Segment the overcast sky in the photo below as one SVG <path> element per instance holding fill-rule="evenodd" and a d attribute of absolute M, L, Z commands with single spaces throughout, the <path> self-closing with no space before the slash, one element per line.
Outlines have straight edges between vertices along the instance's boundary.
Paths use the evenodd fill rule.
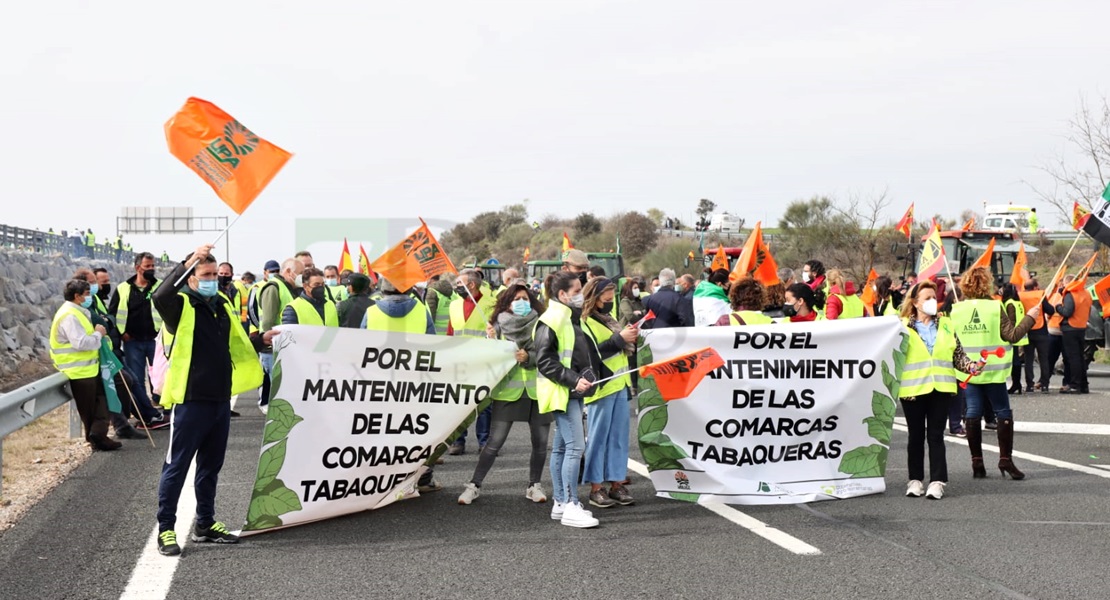
<path fill-rule="evenodd" d="M 215 102 L 260 135 L 296 154 L 231 232 L 231 253 L 239 271 L 292 253 L 296 217 L 430 217 L 459 220 L 527 198 L 533 217 L 659 208 L 688 222 L 700 197 L 749 220 L 775 224 L 789 201 L 803 197 L 890 192 L 892 220 L 916 201 L 919 217 L 935 211 L 954 218 L 964 209 L 1005 201 L 1037 205 L 1024 181 L 1045 183 L 1036 168 L 1064 148 L 1066 125 L 1081 100 L 1110 90 L 1108 2 L 1024 2 L 838 3 L 799 1 L 786 3 L 611 1 L 569 2 L 159 2 L 6 2 L 0 25 L 0 126 L 6 137 L 0 155 L 5 224 L 62 230 L 80 226 L 111 234 L 123 206 L 193 206 L 198 215 L 233 215 L 200 179 L 167 152 L 162 125 L 191 94 Z M 180 256 L 214 234 L 139 239 L 136 245 Z"/>

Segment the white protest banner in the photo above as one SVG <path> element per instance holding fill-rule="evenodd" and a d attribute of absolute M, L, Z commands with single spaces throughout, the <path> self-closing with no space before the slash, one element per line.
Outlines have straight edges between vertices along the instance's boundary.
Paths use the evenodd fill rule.
<path fill-rule="evenodd" d="M 283 326 L 276 343 L 271 395 L 255 484 L 243 532 L 247 533 L 304 523 L 379 508 L 415 493 L 417 479 L 475 415 L 476 408 L 489 402 L 489 393 L 515 363 L 513 344 L 501 341 L 310 326 Z"/>
<path fill-rule="evenodd" d="M 905 362 L 903 328 L 896 316 L 807 323 L 652 330 L 638 356 L 641 365 L 710 347 L 718 352 L 725 364 L 710 372 L 685 399 L 664 399 L 670 381 L 656 381 L 659 377 L 682 378 L 686 373 L 662 373 L 640 379 L 638 438 L 657 495 L 695 502 L 711 500 L 733 504 L 787 504 L 882 493 L 900 376 Z"/>

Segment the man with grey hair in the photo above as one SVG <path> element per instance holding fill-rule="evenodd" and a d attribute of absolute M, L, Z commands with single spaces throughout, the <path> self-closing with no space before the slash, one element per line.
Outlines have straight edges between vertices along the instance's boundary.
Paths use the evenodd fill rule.
<path fill-rule="evenodd" d="M 797 282 L 793 270 L 786 267 L 778 269 L 778 276 L 784 287 L 788 288 L 792 285 Z"/>
<path fill-rule="evenodd" d="M 453 336 L 486 338 L 486 326 L 495 309 L 495 299 L 493 293 L 483 294 L 481 284 L 483 280 L 476 269 L 468 268 L 460 271 L 456 279 L 456 297 L 449 306 L 449 321 L 447 335 Z M 476 431 L 480 447 L 484 447 L 489 437 L 491 413 L 491 407 L 488 407 L 477 416 Z M 450 455 L 464 454 L 467 434 L 465 430 L 460 438 L 454 441 L 449 450 Z"/>
<path fill-rule="evenodd" d="M 643 328 L 660 328 L 694 326 L 692 315 L 692 300 L 683 298 L 675 289 L 676 278 L 675 271 L 669 268 L 663 268 L 659 274 L 659 289 L 643 300 L 644 308 L 655 315 L 655 319 L 646 322 Z M 691 315 L 689 322 L 685 321 L 687 312 Z M 686 304 L 691 304 L 687 308 Z"/>
<path fill-rule="evenodd" d="M 520 278 L 520 272 L 514 268 L 508 268 L 503 271 L 501 275 L 502 277 L 502 282 L 495 292 L 495 296 L 497 296 L 516 280 Z"/>
<path fill-rule="evenodd" d="M 302 260 L 295 257 L 286 259 L 282 262 L 280 273 L 269 278 L 258 293 L 259 315 L 260 320 L 259 333 L 264 334 L 281 324 L 283 311 L 291 302 L 301 294 L 302 283 L 302 275 L 306 268 Z M 271 347 L 259 351 L 259 356 L 264 372 L 263 386 L 260 388 L 259 407 L 263 414 L 267 413 L 271 390 L 270 374 L 274 359 Z"/>

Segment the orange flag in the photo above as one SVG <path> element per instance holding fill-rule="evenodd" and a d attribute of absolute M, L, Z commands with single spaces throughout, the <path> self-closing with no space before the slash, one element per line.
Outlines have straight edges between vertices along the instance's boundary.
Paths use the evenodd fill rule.
<path fill-rule="evenodd" d="M 1019 248 L 1019 252 L 1014 262 L 1013 271 L 1010 279 L 1010 283 L 1016 285 L 1019 291 L 1023 290 L 1025 283 L 1029 277 L 1026 269 L 1027 259 L 1023 241 Z"/>
<path fill-rule="evenodd" d="M 1093 286 L 1097 297 L 1102 308 L 1102 316 L 1105 318 L 1110 316 L 1110 274 L 1100 280 Z"/>
<path fill-rule="evenodd" d="M 1097 250 L 1078 272 L 1074 280 L 1066 286 L 1065 291 L 1072 291 L 1081 290 L 1086 287 L 1088 274 L 1098 255 Z"/>
<path fill-rule="evenodd" d="M 258 136 L 228 114 L 209 102 L 191 97 L 175 115 L 167 121 L 164 128 L 170 152 L 203 179 L 234 212 L 241 215 L 290 158 L 290 153 Z"/>
<path fill-rule="evenodd" d="M 896 230 L 907 236 L 907 240 L 911 238 L 911 235 L 914 216 L 914 205 L 912 202 L 904 215 L 896 225 Z"/>
<path fill-rule="evenodd" d="M 393 284 L 398 290 L 407 291 L 419 282 L 426 281 L 437 274 L 458 272 L 425 223 L 421 220 L 421 226 L 412 234 L 374 261 L 371 268 Z"/>
<path fill-rule="evenodd" d="M 723 245 L 719 245 L 717 249 L 711 265 L 711 270 L 714 271 L 720 269 L 729 270 L 729 265 L 728 258 L 724 250 Z"/>
<path fill-rule="evenodd" d="M 992 237 L 989 242 L 987 247 L 983 254 L 968 268 L 983 267 L 990 269 L 995 245 L 995 238 Z"/>
<path fill-rule="evenodd" d="M 866 313 L 873 316 L 874 306 L 876 299 L 876 295 L 873 284 L 878 277 L 877 272 L 872 268 L 863 287 L 864 288 L 860 297 Z"/>
<path fill-rule="evenodd" d="M 939 227 L 934 220 L 931 231 L 925 238 L 918 264 L 918 280 L 925 280 L 939 273 L 946 266 L 943 244 L 939 234 Z"/>
<path fill-rule="evenodd" d="M 972 216 L 961 228 L 962 231 L 970 231 L 974 228 L 976 219 Z"/>
<path fill-rule="evenodd" d="M 766 244 L 763 240 L 761 228 L 761 222 L 757 222 L 752 232 L 747 240 L 730 276 L 730 281 L 736 281 L 748 274 L 765 286 L 770 286 L 780 283 L 777 265 Z"/>
<path fill-rule="evenodd" d="M 724 365 L 724 359 L 713 349 L 708 347 L 689 354 L 639 367 L 639 376 L 644 377 L 653 377 L 659 391 L 665 402 L 687 397 L 708 373 Z"/>
<path fill-rule="evenodd" d="M 341 272 L 345 270 L 355 271 L 353 262 L 346 237 L 344 240 L 342 253 L 338 265 L 339 271 Z"/>

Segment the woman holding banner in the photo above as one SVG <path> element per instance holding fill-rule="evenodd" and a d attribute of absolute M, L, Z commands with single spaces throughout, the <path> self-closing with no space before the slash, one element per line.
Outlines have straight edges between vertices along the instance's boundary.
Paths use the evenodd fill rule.
<path fill-rule="evenodd" d="M 901 317 L 908 334 L 909 342 L 899 393 L 909 432 L 907 455 L 909 479 L 905 496 L 938 499 L 943 498 L 948 478 L 944 436 L 949 404 L 957 391 L 956 370 L 969 374 L 978 373 L 977 365 L 967 357 L 949 319 L 937 316 L 937 285 L 927 280 L 912 286 L 901 310 Z M 929 449 L 930 481 L 927 492 L 923 487 L 925 442 Z"/>
<path fill-rule="evenodd" d="M 600 360 L 581 327 L 581 313 L 584 302 L 581 283 L 575 274 L 561 271 L 549 277 L 550 304 L 539 319 L 534 334 L 537 368 L 537 398 L 540 414 L 554 413 L 556 427 L 550 461 L 554 500 L 551 517 L 567 526 L 581 528 L 596 527 L 600 522 L 580 504 L 577 490 L 580 462 L 585 444 L 582 420 L 584 398 L 592 395 L 592 384 L 600 367 Z"/>
<path fill-rule="evenodd" d="M 980 374 L 971 378 L 966 391 L 966 419 L 965 424 L 974 478 L 986 478 L 981 445 L 981 420 L 984 405 L 989 403 L 997 417 L 997 433 L 1000 450 L 999 470 L 1016 480 L 1024 478 L 1024 474 L 1012 463 L 1012 452 L 1014 428 L 1006 381 L 1012 362 L 1012 344 L 1025 337 L 1041 310 L 1039 306 L 1033 306 L 1017 324 L 1013 310 L 1004 310 L 1001 301 L 992 298 L 993 278 L 988 267 L 978 266 L 966 271 L 961 280 L 961 290 L 964 299 L 953 306 L 951 317 L 957 332 L 971 354 L 983 356 L 985 365 Z"/>
<path fill-rule="evenodd" d="M 809 322 L 818 320 L 819 316 L 815 308 L 816 294 L 806 283 L 796 283 L 787 288 L 785 295 L 785 303 L 783 307 L 783 312 L 790 322 Z"/>
<path fill-rule="evenodd" d="M 626 374 L 600 384 L 600 388 L 584 402 L 590 406 L 587 416 L 587 439 L 583 479 L 591 484 L 589 504 L 601 508 L 608 508 L 618 504 L 625 506 L 634 504 L 634 499 L 622 484 L 627 475 L 630 421 L 629 406 L 631 378 Z M 602 365 L 600 376 L 604 378 L 629 370 L 629 357 L 633 351 L 640 332 L 632 325 L 621 327 L 610 315 L 616 291 L 616 284 L 604 277 L 595 277 L 584 288 L 584 306 L 582 314 L 582 329 L 601 359 Z M 611 484 L 607 492 L 602 488 L 605 482 Z"/>
<path fill-rule="evenodd" d="M 516 345 L 516 364 L 491 393 L 492 409 L 490 437 L 480 453 L 473 477 L 457 500 L 460 505 L 469 505 L 479 496 L 482 483 L 496 459 L 515 422 L 523 421 L 529 424 L 532 448 L 529 473 L 529 483 L 524 496 L 535 503 L 547 502 L 540 481 L 545 462 L 552 415 L 540 413 L 536 398 L 536 355 L 532 335 L 544 307 L 522 280 L 509 285 L 498 297 L 490 322 L 496 338 L 509 341 Z"/>

